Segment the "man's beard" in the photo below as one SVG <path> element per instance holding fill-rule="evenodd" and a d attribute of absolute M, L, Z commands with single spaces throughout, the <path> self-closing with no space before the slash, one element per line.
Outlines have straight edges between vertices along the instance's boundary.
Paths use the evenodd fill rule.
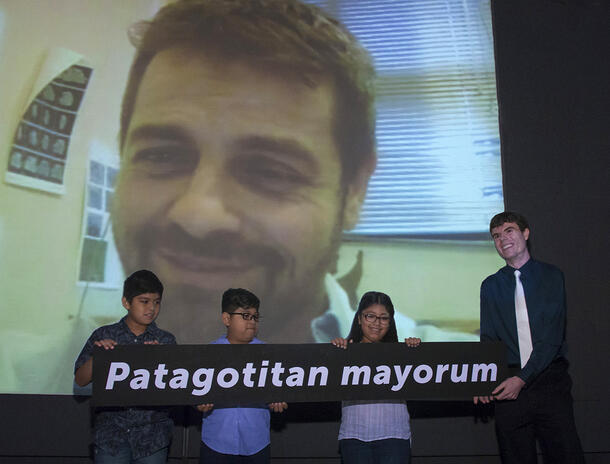
<path fill-rule="evenodd" d="M 126 273 L 145 267 L 158 274 L 165 287 L 161 312 L 158 319 L 158 326 L 173 333 L 180 343 L 193 344 L 208 343 L 225 331 L 221 321 L 221 295 L 227 288 L 241 286 L 238 278 L 227 281 L 227 287 L 222 289 L 210 289 L 174 280 L 176 276 L 166 275 L 154 268 L 150 251 L 168 247 L 177 252 L 229 261 L 235 260 L 246 265 L 259 266 L 265 275 L 258 287 L 247 288 L 260 298 L 262 319 L 261 330 L 268 340 L 285 343 L 311 342 L 310 321 L 324 312 L 328 307 L 324 286 L 324 275 L 335 268 L 341 239 L 341 226 L 337 222 L 326 247 L 320 250 L 320 259 L 311 265 L 305 274 L 297 275 L 298 259 L 265 244 L 255 244 L 234 233 L 214 232 L 199 240 L 189 236 L 176 227 L 154 234 L 154 228 L 145 229 L 150 233 L 138 235 L 138 239 L 130 242 L 138 244 L 136 253 L 126 253 L 128 244 L 116 240 Z M 302 319 L 307 322 L 300 325 L 298 331 L 285 330 L 293 319 Z"/>

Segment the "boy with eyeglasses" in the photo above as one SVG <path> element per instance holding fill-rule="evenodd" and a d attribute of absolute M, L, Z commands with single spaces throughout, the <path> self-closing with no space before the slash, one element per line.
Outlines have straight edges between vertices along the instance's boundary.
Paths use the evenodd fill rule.
<path fill-rule="evenodd" d="M 230 407 L 214 408 L 213 404 L 198 404 L 197 409 L 203 413 L 202 426 L 202 439 L 199 462 L 204 463 L 227 464 L 236 462 L 257 464 L 270 462 L 270 410 L 281 413 L 288 405 L 284 402 L 266 404 L 262 404 L 245 407 Z M 222 297 L 222 320 L 228 332 L 211 344 L 257 344 L 264 343 L 256 337 L 258 330 L 260 300 L 251 292 L 241 288 L 231 289 L 225 291 Z"/>

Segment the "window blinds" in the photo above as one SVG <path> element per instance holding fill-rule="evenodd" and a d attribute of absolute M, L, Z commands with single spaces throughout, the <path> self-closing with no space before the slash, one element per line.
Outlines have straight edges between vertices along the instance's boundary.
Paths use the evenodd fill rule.
<path fill-rule="evenodd" d="M 377 136 L 378 166 L 371 180 L 359 224 L 345 238 L 384 237 L 477 238 L 488 235 L 489 217 L 503 208 L 497 105 L 490 6 L 487 0 L 336 0 L 314 2 L 339 18 L 372 54 L 377 71 Z"/>

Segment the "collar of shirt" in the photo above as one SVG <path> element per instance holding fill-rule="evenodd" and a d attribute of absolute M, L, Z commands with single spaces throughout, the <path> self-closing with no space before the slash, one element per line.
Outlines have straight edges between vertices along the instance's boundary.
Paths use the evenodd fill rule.
<path fill-rule="evenodd" d="M 527 291 L 538 283 L 540 272 L 540 263 L 531 258 L 519 269 L 520 273 L 520 280 L 526 292 L 526 298 L 527 296 Z M 514 285 L 515 281 L 515 277 L 514 273 L 516 269 L 508 265 L 507 265 L 500 269 L 500 271 L 504 278 L 510 281 L 511 285 Z"/>
<path fill-rule="evenodd" d="M 534 259 L 530 258 L 525 264 L 518 269 L 521 273 L 521 277 L 525 277 L 529 274 L 531 274 L 536 265 L 536 261 Z M 514 278 L 514 273 L 516 269 L 507 264 L 507 265 L 500 269 L 503 273 L 512 278 Z"/>
<path fill-rule="evenodd" d="M 223 335 L 209 344 L 230 344 L 230 343 L 227 338 L 226 334 Z M 248 344 L 263 344 L 266 342 L 264 342 L 259 339 L 255 337 L 254 337 L 252 341 Z"/>
<path fill-rule="evenodd" d="M 142 337 L 147 334 L 148 334 L 154 338 L 158 331 L 159 330 L 154 322 L 148 325 L 143 333 L 139 335 L 134 334 L 129 327 L 126 322 L 126 316 L 124 316 L 119 322 L 122 330 L 126 331 L 126 333 L 132 335 L 137 338 Z"/>

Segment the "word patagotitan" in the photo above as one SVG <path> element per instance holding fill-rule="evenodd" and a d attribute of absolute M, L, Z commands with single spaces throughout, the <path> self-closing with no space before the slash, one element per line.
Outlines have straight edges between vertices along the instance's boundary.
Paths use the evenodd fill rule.
<path fill-rule="evenodd" d="M 275 362 L 271 367 L 268 360 L 263 360 L 256 368 L 252 362 L 247 362 L 241 370 L 229 367 L 218 370 L 214 368 L 199 368 L 192 370 L 180 367 L 168 369 L 164 363 L 159 363 L 154 370 L 139 368 L 133 370 L 127 362 L 110 362 L 105 389 L 112 390 L 119 386 L 127 385 L 130 390 L 168 389 L 175 390 L 191 388 L 191 394 L 195 396 L 205 396 L 215 385 L 226 390 L 239 384 L 249 388 L 286 387 L 327 387 L 329 376 L 329 368 L 325 366 L 313 366 L 306 368 L 297 366 L 285 367 L 282 362 Z M 497 376 L 497 365 L 493 363 L 475 363 L 473 364 L 438 364 L 434 366 L 425 364 L 411 365 L 343 366 L 340 376 L 340 386 L 369 385 L 387 385 L 395 392 L 400 391 L 409 379 L 419 384 L 433 383 L 494 382 Z"/>

